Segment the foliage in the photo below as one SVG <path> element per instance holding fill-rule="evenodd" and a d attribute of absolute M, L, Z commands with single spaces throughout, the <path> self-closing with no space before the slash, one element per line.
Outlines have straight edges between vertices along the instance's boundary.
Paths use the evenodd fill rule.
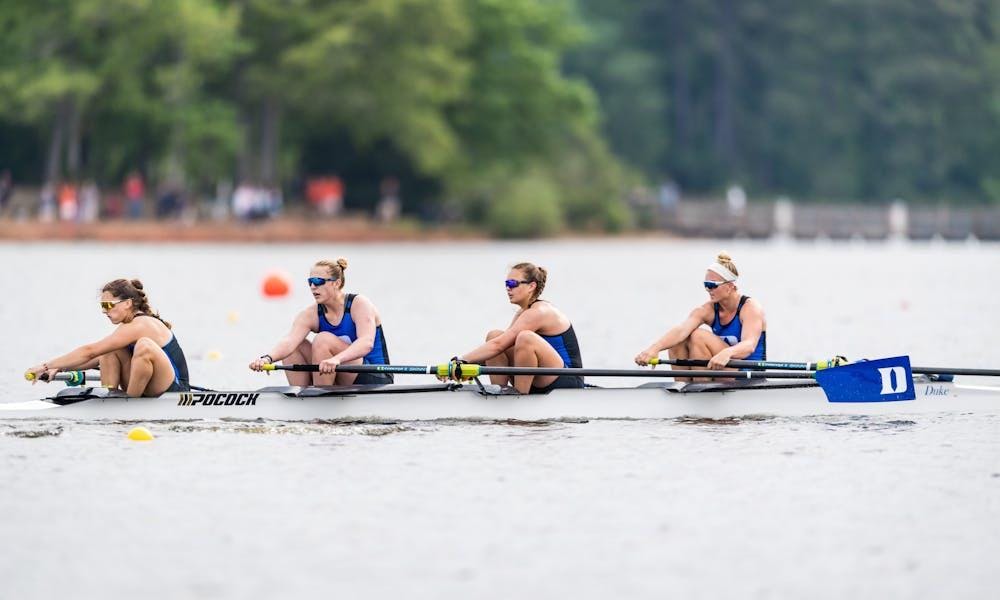
<path fill-rule="evenodd" d="M 140 167 L 151 180 L 183 182 L 191 189 L 210 189 L 221 179 L 258 180 L 296 190 L 303 179 L 318 173 L 347 173 L 347 205 L 369 206 L 383 176 L 400 177 L 407 211 L 426 217 L 440 213 L 489 224 L 507 236 L 571 228 L 617 230 L 633 224 L 623 194 L 637 183 L 674 180 L 690 195 L 708 194 L 738 180 L 752 195 L 771 193 L 813 198 L 997 201 L 1000 166 L 1000 6 L 995 0 L 825 0 L 805 3 L 794 0 L 392 0 L 223 0 L 0 0 L 0 136 L 0 168 L 11 167 L 19 180 L 93 177 L 115 186 L 127 171 Z"/>
<path fill-rule="evenodd" d="M 490 202 L 486 220 L 487 227 L 494 235 L 504 238 L 539 237 L 550 235 L 557 232 L 563 225 L 563 219 L 560 207 L 560 192 L 556 184 L 546 173 L 535 170 L 509 180 L 508 184 L 499 188 L 495 198 Z"/>

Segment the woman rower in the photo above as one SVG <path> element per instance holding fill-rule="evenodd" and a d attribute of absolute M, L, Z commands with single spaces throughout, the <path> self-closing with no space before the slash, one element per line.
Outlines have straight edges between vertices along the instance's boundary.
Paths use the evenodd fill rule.
<path fill-rule="evenodd" d="M 41 379 L 51 381 L 58 371 L 100 368 L 102 386 L 125 391 L 130 397 L 157 396 L 165 392 L 190 390 L 187 363 L 183 352 L 168 323 L 150 308 L 142 283 L 138 280 L 117 279 L 106 284 L 101 290 L 100 307 L 111 323 L 117 326 L 113 333 L 98 341 L 81 346 L 68 353 L 28 369 L 34 381 Z"/>
<path fill-rule="evenodd" d="M 387 384 L 393 382 L 393 375 L 386 373 L 350 373 L 336 372 L 339 365 L 358 365 L 363 364 L 386 365 L 390 363 L 380 315 L 374 305 L 366 296 L 344 293 L 346 259 L 340 258 L 336 261 L 321 260 L 314 264 L 307 281 L 316 303 L 297 314 L 288 334 L 276 343 L 269 352 L 250 363 L 250 370 L 263 371 L 263 365 L 280 361 L 284 364 L 319 364 L 319 372 L 312 375 L 304 372 L 285 371 L 289 384 L 301 386 L 317 385 Z M 315 334 L 311 341 L 306 338 L 310 332 Z"/>
<path fill-rule="evenodd" d="M 669 350 L 670 359 L 708 360 L 707 369 L 714 370 L 725 368 L 731 359 L 766 360 L 766 320 L 760 303 L 746 295 L 741 294 L 737 286 L 738 271 L 730 256 L 722 251 L 707 269 L 704 281 L 704 286 L 709 295 L 709 301 L 695 308 L 684 321 L 674 327 L 635 357 L 636 365 L 646 365 L 664 349 Z M 712 330 L 704 329 L 701 325 L 708 325 Z"/>
<path fill-rule="evenodd" d="M 573 326 L 567 316 L 549 302 L 540 298 L 547 280 L 547 270 L 530 263 L 525 262 L 514 265 L 508 273 L 505 285 L 509 301 L 519 308 L 506 330 L 491 330 L 486 337 L 486 342 L 473 350 L 453 359 L 460 363 L 484 363 L 489 366 L 543 367 L 550 368 L 583 368 L 579 346 Z M 514 377 L 514 387 L 522 394 L 546 393 L 557 388 L 584 388 L 583 378 L 575 375 L 519 375 Z M 490 375 L 491 382 L 498 385 L 508 385 L 509 377 L 500 375 Z"/>

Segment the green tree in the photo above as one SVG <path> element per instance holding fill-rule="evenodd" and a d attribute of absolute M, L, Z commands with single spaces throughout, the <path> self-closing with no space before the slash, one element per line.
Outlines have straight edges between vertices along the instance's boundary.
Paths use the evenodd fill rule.
<path fill-rule="evenodd" d="M 3 65 L 0 87 L 6 100 L 0 107 L 7 118 L 48 131 L 49 142 L 44 179 L 53 183 L 65 174 L 72 179 L 81 177 L 83 137 L 88 135 L 98 158 L 90 171 L 109 176 L 108 163 L 123 168 L 143 153 L 169 167 L 174 176 L 183 179 L 186 169 L 209 171 L 222 166 L 215 160 L 215 141 L 231 149 L 236 145 L 226 105 L 204 93 L 205 75 L 225 68 L 237 50 L 232 38 L 237 13 L 192 0 L 82 0 L 70 4 L 46 1 L 31 3 L 4 2 L 0 9 L 3 29 L 11 34 L 2 37 Z M 154 144 L 141 149 L 134 139 L 149 131 Z M 114 127 L 119 120 L 132 127 Z"/>

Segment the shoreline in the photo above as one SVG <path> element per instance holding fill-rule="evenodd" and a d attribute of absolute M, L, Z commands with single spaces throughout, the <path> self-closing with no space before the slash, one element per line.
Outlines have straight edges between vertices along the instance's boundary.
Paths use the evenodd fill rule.
<path fill-rule="evenodd" d="M 129 221 L 119 220 L 89 223 L 0 220 L 0 241 L 48 242 L 53 241 L 90 241 L 109 242 L 200 243 L 204 242 L 231 243 L 390 242 L 490 240 L 485 232 L 459 227 L 427 227 L 407 221 L 391 225 L 382 225 L 363 218 L 344 217 L 319 220 L 308 220 L 297 218 L 281 218 L 264 221 L 159 221 L 147 220 Z"/>
<path fill-rule="evenodd" d="M 49 222 L 0 219 L 0 242 L 39 242 L 220 243 L 359 243 L 509 241 L 625 239 L 685 239 L 666 230 L 629 230 L 616 233 L 570 230 L 541 238 L 498 238 L 490 235 L 486 229 L 465 225 L 426 226 L 415 221 L 403 220 L 390 225 L 380 224 L 365 218 L 351 216 L 310 220 L 297 217 L 285 217 L 262 221 L 196 221 L 116 220 L 87 223 L 53 221 Z"/>

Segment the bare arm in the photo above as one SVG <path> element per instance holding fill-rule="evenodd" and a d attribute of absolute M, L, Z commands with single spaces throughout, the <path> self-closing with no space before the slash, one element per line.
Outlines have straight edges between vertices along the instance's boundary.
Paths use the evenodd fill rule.
<path fill-rule="evenodd" d="M 296 317 L 289 332 L 274 345 L 268 353 L 252 361 L 249 365 L 250 370 L 261 371 L 264 364 L 268 362 L 276 362 L 290 355 L 303 341 L 313 328 L 313 323 L 312 319 L 316 318 L 315 309 L 311 310 L 307 308 Z M 269 357 L 271 361 L 266 360 L 265 356 Z"/>
<path fill-rule="evenodd" d="M 700 326 L 706 323 L 707 305 L 702 305 L 692 311 L 684 321 L 668 330 L 665 334 L 636 356 L 634 360 L 639 365 L 647 365 L 651 359 L 657 357 L 660 351 L 671 348 L 686 339 Z"/>
<path fill-rule="evenodd" d="M 100 357 L 97 357 L 86 363 L 81 365 L 76 366 L 75 369 L 85 370 L 90 369 L 98 369 L 100 362 Z"/>
<path fill-rule="evenodd" d="M 545 315 L 541 310 L 529 308 L 516 317 L 508 328 L 500 335 L 488 341 L 469 352 L 463 354 L 459 358 L 471 363 L 481 363 L 502 353 L 514 345 L 519 333 L 523 331 L 537 331 L 542 327 Z"/>
<path fill-rule="evenodd" d="M 133 320 L 132 322 L 119 325 L 112 333 L 99 341 L 83 345 L 61 356 L 52 359 L 28 369 L 28 373 L 32 373 L 38 378 L 42 373 L 46 373 L 49 379 L 59 371 L 91 368 L 97 365 L 100 356 L 126 347 L 140 338 L 144 332 L 142 324 Z"/>

